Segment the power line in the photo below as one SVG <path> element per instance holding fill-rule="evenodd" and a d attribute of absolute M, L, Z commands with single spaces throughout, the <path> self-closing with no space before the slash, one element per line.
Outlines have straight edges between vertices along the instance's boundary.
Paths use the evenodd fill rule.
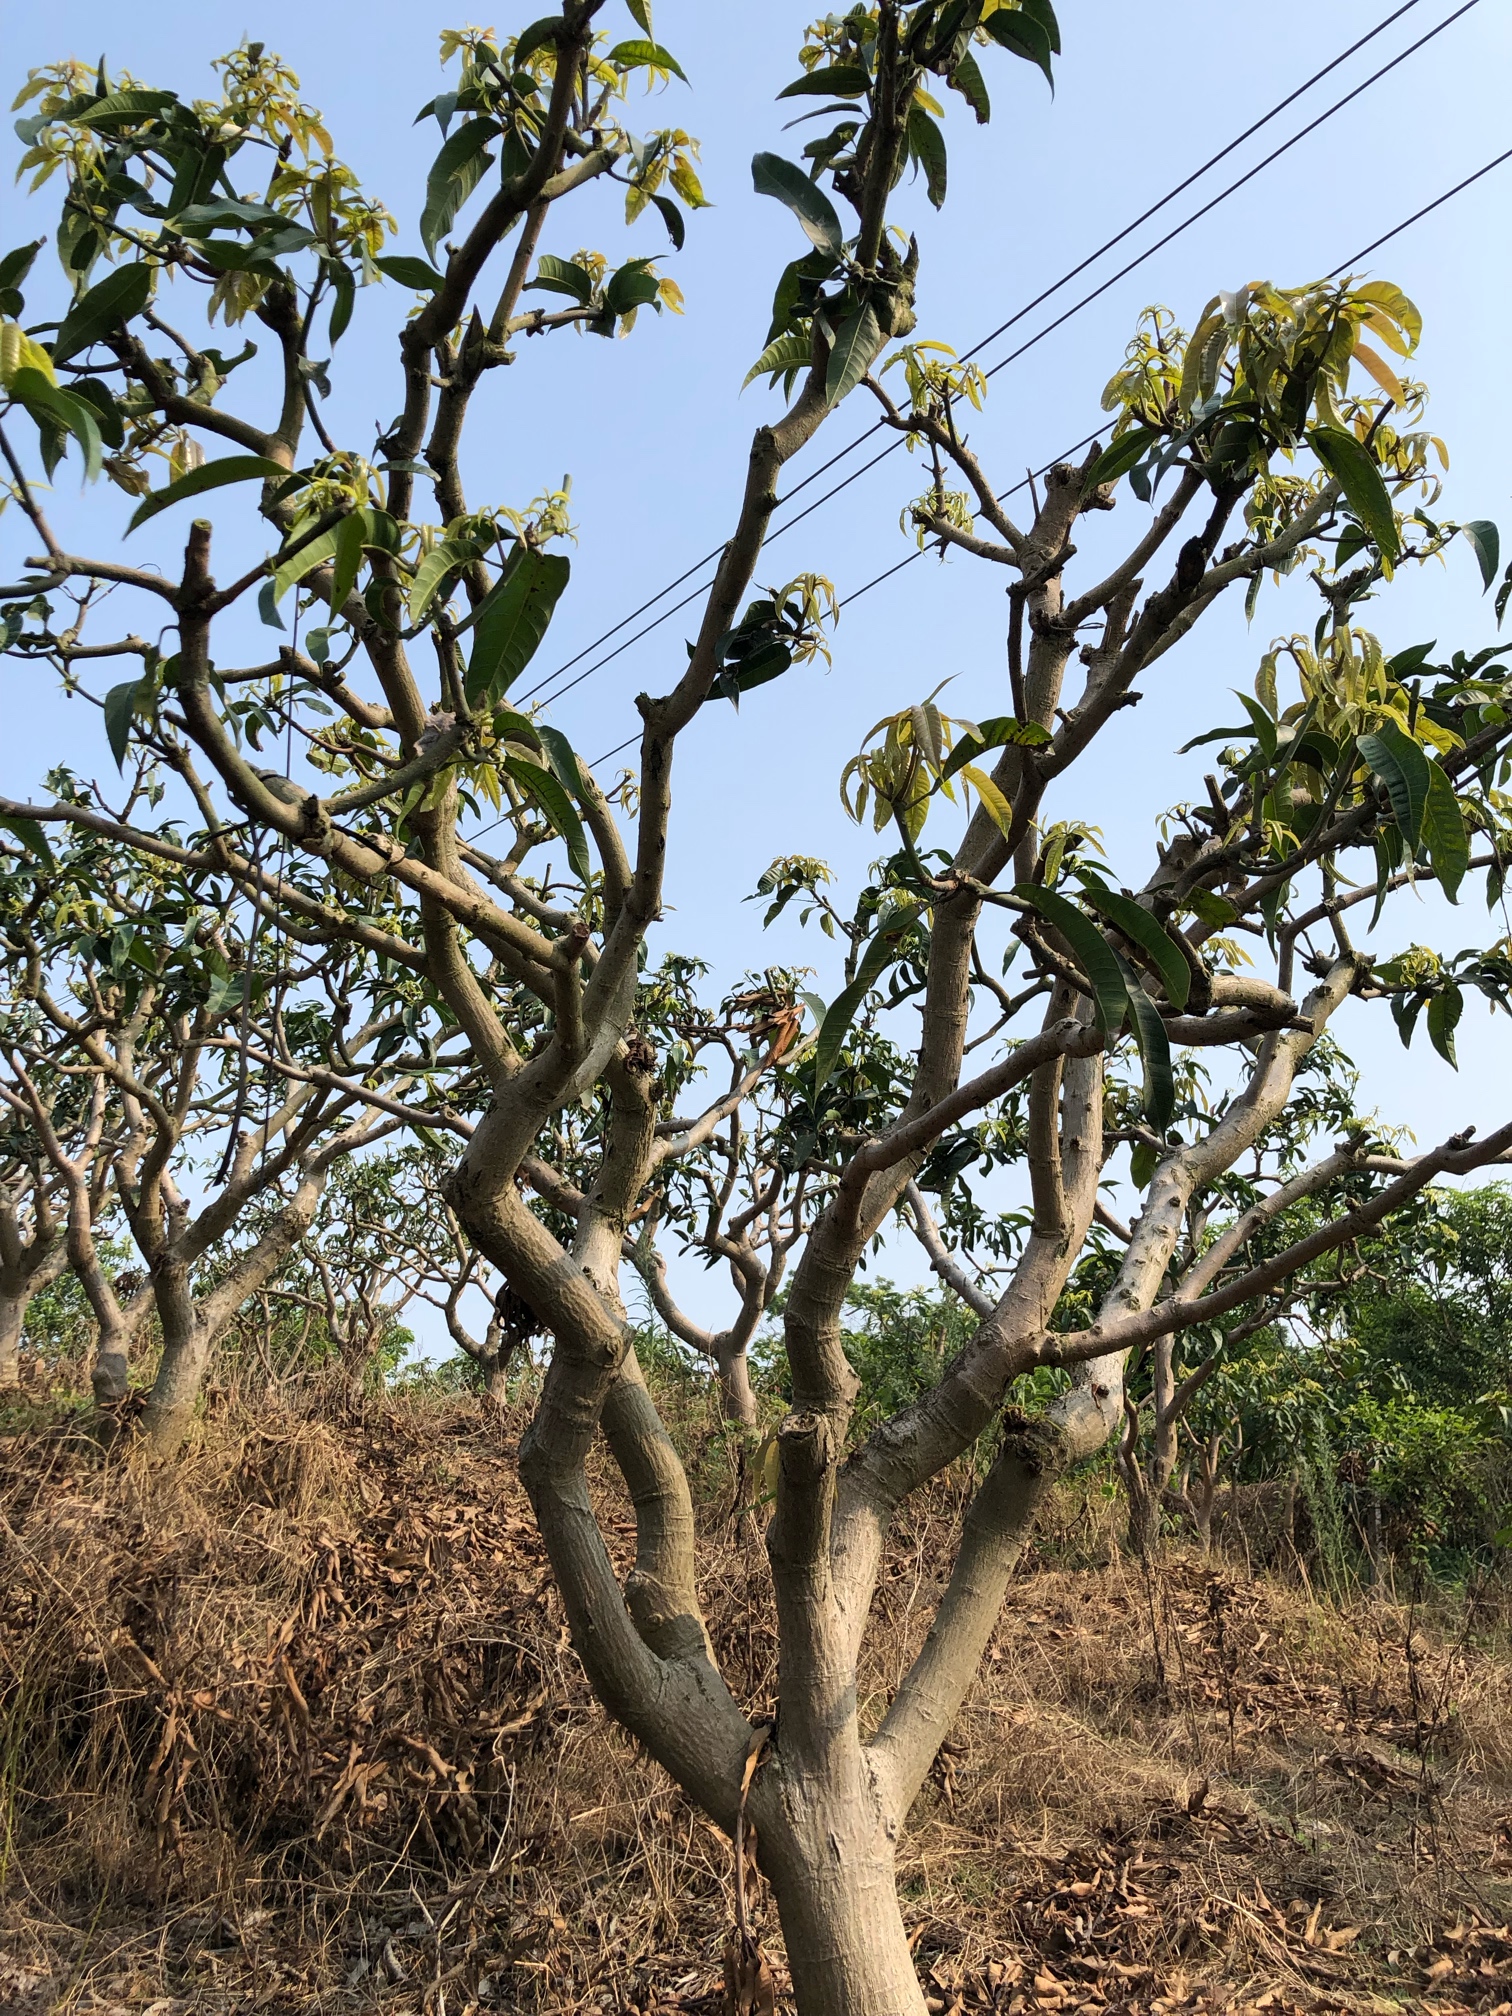
<path fill-rule="evenodd" d="M 1419 0 L 1408 0 L 1316 72 L 1115 234 L 962 354 L 967 361 L 1020 322 L 1174 200 L 1325 78 L 1419 4 Z M 1228 197 L 1480 2 L 1466 0 L 1458 9 L 1209 202 L 1015 352 L 990 368 L 989 377 L 1047 336 Z M 539 694 L 723 553 L 722 542 L 520 697 L 527 701 Z M 543 704 L 559 698 L 626 651 L 705 592 L 707 584 L 702 584 L 568 683 L 544 695 Z M 880 419 L 798 482 L 782 501 L 788 503 L 887 426 Z M 881 452 L 769 535 L 767 545 L 868 471 L 900 444 L 894 437 Z"/>
<path fill-rule="evenodd" d="M 1327 277 L 1336 278 L 1479 181 L 1512 158 L 1512 148 L 1508 148 L 1424 205 L 1331 270 Z M 847 607 L 923 557 L 925 550 L 919 549 L 896 562 L 842 600 L 841 607 Z M 640 737 L 636 734 L 594 760 L 591 767 L 595 768 L 633 745 Z M 1054 458 L 1058 463 L 1088 446 L 1096 438 L 1094 433 Z M 1033 477 L 1028 476 L 999 495 L 999 503 L 1030 485 Z M 1033 474 L 1043 475 L 1051 463 Z"/>

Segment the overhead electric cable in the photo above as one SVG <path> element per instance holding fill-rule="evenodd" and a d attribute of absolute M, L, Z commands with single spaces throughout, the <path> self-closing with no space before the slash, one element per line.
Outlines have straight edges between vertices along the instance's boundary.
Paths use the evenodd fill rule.
<path fill-rule="evenodd" d="M 1408 0 L 1316 72 L 1115 234 L 962 354 L 965 361 L 972 358 L 1084 272 L 1300 98 L 1421 2 Z M 994 364 L 985 375 L 991 376 L 1062 325 L 1244 185 L 1480 2 L 1465 0 L 1461 6 L 1140 255 L 1009 356 Z M 544 693 L 543 705 L 563 696 L 707 591 L 703 583 L 562 687 L 553 683 L 722 554 L 722 542 L 638 607 L 522 694 L 522 702 Z M 875 456 L 767 536 L 767 545 L 875 466 L 900 444 L 895 437 Z M 887 422 L 878 420 L 794 485 L 782 501 L 788 503 L 884 428 Z"/>
<path fill-rule="evenodd" d="M 1336 278 L 1469 188 L 1512 158 L 1512 147 L 1494 157 L 1376 238 L 1351 257 L 1330 270 L 1327 278 Z M 918 549 L 899 560 L 841 600 L 841 608 L 847 607 L 923 557 L 925 549 Z M 636 734 L 592 761 L 594 768 L 633 745 L 640 737 Z M 1054 459 L 1059 462 L 1084 449 L 1097 437 L 1093 433 Z M 999 503 L 1030 485 L 1033 478 L 1028 476 L 999 495 Z M 1035 476 L 1043 475 L 1054 462 L 1035 472 Z"/>

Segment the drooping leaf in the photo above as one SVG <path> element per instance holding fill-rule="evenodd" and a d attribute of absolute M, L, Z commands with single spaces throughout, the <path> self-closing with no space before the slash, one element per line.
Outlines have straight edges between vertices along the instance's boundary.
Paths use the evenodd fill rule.
<path fill-rule="evenodd" d="M 123 770 L 129 749 L 130 733 L 142 682 L 140 678 L 117 684 L 108 691 L 103 704 L 104 722 L 109 747 L 119 770 Z"/>
<path fill-rule="evenodd" d="M 1347 430 L 1332 426 L 1318 426 L 1309 431 L 1308 440 L 1323 467 L 1337 479 L 1352 510 L 1386 561 L 1393 562 L 1400 557 L 1400 536 L 1393 507 L 1382 475 L 1365 445 Z"/>
<path fill-rule="evenodd" d="M 1054 51 L 1050 35 L 1044 25 L 1025 10 L 1010 11 L 999 7 L 981 23 L 992 38 L 1011 53 L 1035 64 L 1045 76 L 1054 92 L 1053 56 Z"/>
<path fill-rule="evenodd" d="M 1451 781 L 1438 763 L 1429 763 L 1427 792 L 1423 818 L 1423 835 L 1435 875 L 1451 903 L 1457 902 L 1457 893 L 1470 862 L 1470 846 L 1463 816 Z"/>
<path fill-rule="evenodd" d="M 1119 960 L 1129 1005 L 1131 1024 L 1143 1063 L 1142 1110 L 1151 1127 L 1163 1135 L 1174 1117 L 1175 1092 L 1168 1035 L 1157 1010 L 1127 963 Z"/>
<path fill-rule="evenodd" d="M 488 143 L 502 130 L 494 119 L 484 118 L 468 121 L 446 140 L 428 175 L 426 200 L 420 223 L 422 241 L 433 260 L 437 247 L 494 157 L 486 151 Z"/>
<path fill-rule="evenodd" d="M 653 193 L 651 200 L 661 216 L 675 250 L 683 249 L 686 234 L 683 216 L 677 205 L 665 196 Z"/>
<path fill-rule="evenodd" d="M 1463 995 L 1459 987 L 1451 982 L 1429 1000 L 1427 1011 L 1426 1024 L 1433 1047 L 1453 1068 L 1457 1069 L 1454 1033 L 1463 1012 Z"/>
<path fill-rule="evenodd" d="M 1177 1011 L 1185 1008 L 1190 994 L 1191 970 L 1186 959 L 1152 913 L 1131 898 L 1108 888 L 1091 875 L 1083 873 L 1082 882 L 1086 900 L 1121 931 L 1124 937 L 1146 954 L 1152 967 L 1159 975 L 1167 996 Z"/>
<path fill-rule="evenodd" d="M 758 152 L 751 163 L 755 193 L 774 197 L 792 210 L 806 234 L 817 248 L 838 260 L 843 252 L 844 236 L 839 217 L 828 198 L 798 167 L 772 152 Z"/>
<path fill-rule="evenodd" d="M 43 429 L 50 426 L 72 436 L 78 441 L 83 453 L 87 477 L 94 479 L 102 468 L 103 448 L 99 420 L 91 403 L 67 389 L 54 384 L 39 370 L 25 365 L 12 376 L 8 389 L 11 399 L 19 401 Z M 49 437 L 44 431 L 43 444 L 45 457 L 49 438 L 57 442 L 58 436 Z M 48 465 L 49 471 L 62 447 L 59 442 Z"/>
<path fill-rule="evenodd" d="M 523 758 L 511 756 L 506 758 L 504 768 L 530 794 L 566 844 L 569 862 L 574 873 L 586 883 L 591 873 L 591 864 L 582 822 L 565 789 L 552 772 Z"/>
<path fill-rule="evenodd" d="M 827 1008 L 819 1030 L 814 1052 L 815 1096 L 822 1090 L 834 1069 L 855 1016 L 866 996 L 888 968 L 899 956 L 899 938 L 913 920 L 910 916 L 894 927 L 880 933 L 871 940 L 862 958 L 855 977 Z"/>
<path fill-rule="evenodd" d="M 807 331 L 788 330 L 769 344 L 747 373 L 742 385 L 742 390 L 758 377 L 803 369 L 809 364 L 812 354 L 812 339 Z"/>
<path fill-rule="evenodd" d="M 969 49 L 961 55 L 946 81 L 965 98 L 978 124 L 989 123 L 991 111 L 990 99 L 984 77 L 975 58 Z"/>
<path fill-rule="evenodd" d="M 1110 1037 L 1117 1034 L 1128 1007 L 1128 996 L 1117 956 L 1095 924 L 1077 906 L 1056 892 L 1023 882 L 1015 887 L 1013 894 L 1058 931 L 1070 947 L 1072 954 L 1091 985 L 1093 1004 L 1098 1023 Z"/>
<path fill-rule="evenodd" d="M 1493 521 L 1475 520 L 1463 523 L 1460 529 L 1474 552 L 1483 577 L 1483 591 L 1489 591 L 1497 576 L 1500 562 L 1499 529 Z"/>
<path fill-rule="evenodd" d="M 0 816 L 0 829 L 11 833 L 33 857 L 49 869 L 56 868 L 56 861 L 41 823 L 23 815 Z"/>
<path fill-rule="evenodd" d="M 289 471 L 269 458 L 251 454 L 240 454 L 203 463 L 142 500 L 129 521 L 127 531 L 132 531 L 163 510 L 184 499 L 224 485 L 250 480 L 280 481 L 288 477 Z"/>
<path fill-rule="evenodd" d="M 1396 822 L 1410 851 L 1417 849 L 1429 785 L 1429 764 L 1420 747 L 1394 723 L 1387 722 L 1379 731 L 1358 736 L 1359 753 L 1385 785 Z"/>
<path fill-rule="evenodd" d="M 532 727 L 553 771 L 564 787 L 580 802 L 586 799 L 587 793 L 576 753 L 565 735 L 559 730 L 545 723 L 533 723 Z"/>
<path fill-rule="evenodd" d="M 424 260 L 410 255 L 387 255 L 377 257 L 374 262 L 379 271 L 400 284 L 418 291 L 434 292 L 443 285 L 443 276 Z"/>
<path fill-rule="evenodd" d="M 626 69 L 648 67 L 666 70 L 686 83 L 686 76 L 679 63 L 663 46 L 651 40 L 636 38 L 620 43 L 606 53 L 605 60 Z"/>
<path fill-rule="evenodd" d="M 968 763 L 960 765 L 959 774 L 977 793 L 983 807 L 1006 839 L 1011 839 L 1013 832 L 1013 808 L 987 773 L 977 766 Z"/>
<path fill-rule="evenodd" d="M 492 592 L 479 617 L 465 683 L 466 697 L 474 706 L 500 699 L 537 651 L 570 574 L 570 561 L 564 556 L 521 547 L 518 560 Z"/>
<path fill-rule="evenodd" d="M 55 366 L 64 362 L 143 310 L 151 292 L 154 269 L 143 261 L 119 267 L 81 297 L 64 318 L 51 349 Z"/>
<path fill-rule="evenodd" d="M 1152 1143 L 1140 1140 L 1132 1148 L 1130 1159 L 1130 1177 L 1136 1188 L 1141 1190 L 1148 1186 L 1159 1166 L 1161 1158 L 1159 1149 Z"/>
<path fill-rule="evenodd" d="M 330 601 L 331 615 L 338 616 L 354 586 L 362 564 L 365 528 L 363 512 L 356 511 L 343 518 L 335 530 Z"/>
<path fill-rule="evenodd" d="M 826 402 L 832 407 L 840 402 L 866 375 L 886 341 L 872 305 L 868 301 L 851 314 L 837 331 L 828 362 L 826 378 Z"/>
<path fill-rule="evenodd" d="M 946 143 L 939 128 L 921 106 L 916 104 L 910 109 L 907 125 L 907 135 L 910 152 L 924 173 L 928 201 L 937 209 L 942 207 L 946 196 L 948 172 Z"/>

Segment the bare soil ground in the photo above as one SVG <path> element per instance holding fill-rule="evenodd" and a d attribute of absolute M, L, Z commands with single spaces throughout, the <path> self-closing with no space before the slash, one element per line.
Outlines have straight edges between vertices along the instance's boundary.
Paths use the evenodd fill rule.
<path fill-rule="evenodd" d="M 222 1407 L 178 1470 L 153 1469 L 138 1450 L 100 1451 L 73 1402 L 54 1394 L 12 1414 L 0 1436 L 0 2015 L 382 2010 L 389 2016 L 718 2010 L 732 1907 L 732 1847 L 592 1705 L 569 1643 L 512 1458 L 519 1421 L 486 1418 L 474 1402 L 398 1398 L 350 1418 L 268 1405 Z M 1512 2016 L 1512 1678 L 1500 1602 L 1321 1601 L 1305 1578 L 1175 1550 L 1148 1572 L 1118 1553 L 1100 1496 L 1070 1489 L 1015 1586 L 977 1689 L 911 1821 L 900 1876 L 931 2008 L 949 2012 L 1415 2011 Z M 703 1583 L 712 1633 L 733 1688 L 756 1715 L 771 1707 L 775 1659 L 764 1559 L 756 1522 L 735 1520 L 720 1432 L 692 1422 L 704 1503 Z M 874 1716 L 928 1621 L 966 1479 L 947 1480 L 897 1531 L 877 1603 L 867 1713 Z M 758 1894 L 758 1926 L 782 1990 L 781 1936 Z M 605 1524 L 627 1544 L 632 1521 L 604 1480 Z"/>

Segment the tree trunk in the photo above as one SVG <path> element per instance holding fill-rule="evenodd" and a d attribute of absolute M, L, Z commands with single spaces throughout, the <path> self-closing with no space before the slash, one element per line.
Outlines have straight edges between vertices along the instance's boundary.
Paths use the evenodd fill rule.
<path fill-rule="evenodd" d="M 0 1389 L 17 1387 L 20 1383 L 19 1354 L 25 1311 L 29 1297 L 24 1294 L 0 1293 Z"/>
<path fill-rule="evenodd" d="M 500 1357 L 496 1355 L 492 1360 L 482 1365 L 485 1401 L 498 1409 L 504 1409 L 508 1403 L 508 1382 L 509 1356 Z"/>
<path fill-rule="evenodd" d="M 154 1292 L 162 1330 L 162 1355 L 143 1415 L 143 1429 L 149 1441 L 159 1454 L 174 1455 L 185 1438 L 199 1395 L 214 1339 L 190 1289 L 186 1270 L 174 1265 L 163 1266 L 154 1280 Z"/>
<path fill-rule="evenodd" d="M 860 1802 L 818 1800 L 809 1805 L 794 1831 L 769 1851 L 766 1836 L 758 1836 L 758 1856 L 773 1888 L 787 1950 L 798 2016 L 924 2016 L 926 2004 L 914 1965 L 898 1899 L 893 1848 L 884 1831 L 855 1809 Z"/>
<path fill-rule="evenodd" d="M 756 1397 L 750 1381 L 749 1363 L 745 1350 L 719 1351 L 717 1360 L 720 1395 L 725 1419 L 747 1430 L 754 1430 L 760 1425 Z"/>

